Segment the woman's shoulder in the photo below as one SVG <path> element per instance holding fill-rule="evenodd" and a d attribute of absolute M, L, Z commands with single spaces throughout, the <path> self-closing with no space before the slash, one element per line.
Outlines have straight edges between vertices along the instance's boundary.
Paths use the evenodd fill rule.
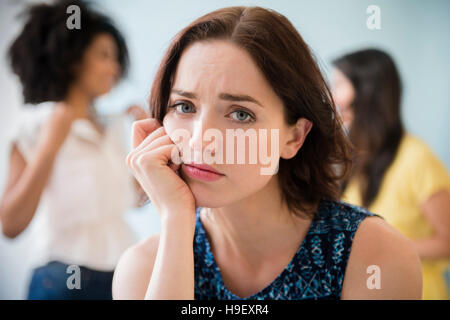
<path fill-rule="evenodd" d="M 424 158 L 435 157 L 432 150 L 425 141 L 417 136 L 410 133 L 405 133 L 403 138 L 399 147 L 398 158 L 403 165 L 408 162 L 413 163 L 418 163 L 423 162 Z"/>
<path fill-rule="evenodd" d="M 420 138 L 416 135 L 411 133 L 405 133 L 403 137 L 403 144 L 409 147 L 409 148 L 420 149 L 428 149 L 428 147 L 424 140 Z"/>
<path fill-rule="evenodd" d="M 421 262 L 412 242 L 391 226 L 383 219 L 372 215 L 365 216 L 369 218 L 361 221 L 355 233 L 347 266 L 342 291 L 342 299 L 421 299 L 422 283 Z"/>
<path fill-rule="evenodd" d="M 324 228 L 323 232 L 328 232 L 329 229 L 337 229 L 342 231 L 355 232 L 358 228 L 359 224 L 367 217 L 376 216 L 381 217 L 374 213 L 373 213 L 362 207 L 345 202 L 346 201 L 321 200 L 318 209 L 314 218 L 315 229 Z M 315 232 L 320 232 L 320 230 L 315 230 Z"/>
<path fill-rule="evenodd" d="M 27 104 L 20 108 L 17 115 L 15 123 L 18 128 L 19 126 L 20 131 L 25 133 L 40 126 L 44 122 L 47 120 L 55 106 L 55 102 L 45 102 L 34 105 Z"/>
<path fill-rule="evenodd" d="M 420 138 L 411 134 L 405 134 L 393 167 L 398 182 L 403 182 L 406 188 L 413 188 L 418 190 L 417 192 L 422 198 L 427 197 L 430 190 L 423 189 L 433 189 L 437 185 L 449 187 L 449 177 L 448 172 L 444 164 L 434 151 Z"/>
<path fill-rule="evenodd" d="M 341 295 L 341 299 L 371 299 L 375 298 L 386 299 L 419 299 L 421 295 L 421 266 L 419 258 L 412 242 L 391 226 L 380 216 L 362 207 L 347 203 L 343 201 L 322 201 L 315 219 L 314 234 L 324 234 L 334 247 L 339 239 L 345 238 L 352 239 L 344 252 L 350 251 L 344 273 L 344 280 Z M 381 289 L 374 289 L 371 276 L 374 272 L 374 277 L 379 275 L 381 279 Z"/>
<path fill-rule="evenodd" d="M 54 102 L 46 102 L 35 105 L 28 104 L 19 109 L 17 115 L 12 119 L 10 128 L 7 134 L 9 143 L 11 144 L 16 144 L 21 154 L 27 159 L 31 157 L 34 151 L 34 148 L 37 143 L 39 136 L 39 132 L 50 116 L 54 107 Z"/>
<path fill-rule="evenodd" d="M 153 266 L 155 261 L 159 243 L 159 234 L 156 234 L 142 240 L 128 248 L 121 256 L 115 269 L 112 288 L 113 296 L 114 299 L 144 299 L 151 276 L 153 270 Z"/>

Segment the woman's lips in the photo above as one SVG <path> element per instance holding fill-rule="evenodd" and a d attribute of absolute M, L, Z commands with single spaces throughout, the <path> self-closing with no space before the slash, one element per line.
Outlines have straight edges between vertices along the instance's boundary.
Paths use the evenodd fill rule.
<path fill-rule="evenodd" d="M 182 166 L 182 170 L 188 175 L 194 178 L 205 181 L 215 181 L 219 179 L 224 176 L 224 175 L 218 172 L 213 168 L 210 166 L 203 164 L 187 164 L 183 163 Z"/>

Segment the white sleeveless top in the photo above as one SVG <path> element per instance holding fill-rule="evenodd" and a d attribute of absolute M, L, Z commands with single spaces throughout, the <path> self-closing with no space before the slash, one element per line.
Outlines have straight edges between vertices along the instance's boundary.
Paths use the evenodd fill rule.
<path fill-rule="evenodd" d="M 43 265 L 52 260 L 56 260 L 69 264 L 74 264 L 102 271 L 112 271 L 124 250 L 135 242 L 137 238 L 123 217 L 125 211 L 133 206 L 138 197 L 134 188 L 132 176 L 126 165 L 125 121 L 126 115 L 103 117 L 102 121 L 107 128 L 103 137 L 88 119 L 76 119 L 72 124 L 70 132 L 57 154 L 51 174 L 41 197 L 38 209 L 30 225 L 34 248 L 30 263 L 33 266 Z M 23 109 L 18 125 L 14 127 L 12 142 L 17 144 L 19 150 L 28 163 L 33 159 L 41 125 L 46 122 L 54 107 L 55 103 L 44 103 Z"/>

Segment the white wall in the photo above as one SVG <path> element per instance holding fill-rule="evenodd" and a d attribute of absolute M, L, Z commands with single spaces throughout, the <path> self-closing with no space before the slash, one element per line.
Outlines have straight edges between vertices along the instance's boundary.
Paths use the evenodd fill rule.
<path fill-rule="evenodd" d="M 168 1 L 130 0 L 97 0 L 99 6 L 116 19 L 118 25 L 124 32 L 130 49 L 132 66 L 129 78 L 109 96 L 100 101 L 99 106 L 103 112 L 118 112 L 131 103 L 145 104 L 153 77 L 164 50 L 175 33 L 195 18 L 214 9 L 234 5 L 258 5 L 274 9 L 287 16 L 297 28 L 318 57 L 325 72 L 330 72 L 329 60 L 343 53 L 368 46 L 375 46 L 388 50 L 397 62 L 402 76 L 405 89 L 404 94 L 403 115 L 407 129 L 425 140 L 446 165 L 450 169 L 450 92 L 449 58 L 450 44 L 448 33 L 450 22 L 447 15 L 450 10 L 450 2 L 445 0 L 422 1 L 418 0 L 377 1 L 373 0 L 346 0 L 294 1 L 290 0 L 242 1 L 199 0 L 193 1 L 174 0 Z M 22 24 L 14 18 L 24 1 L 0 1 L 0 96 L 2 100 L 0 108 L 0 194 L 6 183 L 8 147 L 7 134 L 21 104 L 20 88 L 16 79 L 12 77 L 4 60 L 5 49 Z M 12 241 L 0 236 L 0 299 L 19 299 L 25 297 L 29 271 L 29 267 L 26 261 L 30 240 L 27 232 Z M 126 216 L 141 238 L 159 231 L 159 221 L 156 214 L 150 206 L 139 210 L 130 211 Z M 381 8 L 381 30 L 369 30 L 366 26 L 366 8 L 373 3 Z"/>

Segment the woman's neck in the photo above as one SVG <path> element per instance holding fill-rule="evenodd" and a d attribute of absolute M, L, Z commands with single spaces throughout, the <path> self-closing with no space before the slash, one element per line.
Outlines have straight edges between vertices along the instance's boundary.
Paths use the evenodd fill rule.
<path fill-rule="evenodd" d="M 75 119 L 85 119 L 90 120 L 95 129 L 101 135 L 105 134 L 105 129 L 103 125 L 98 121 L 96 111 L 93 105 L 94 98 L 88 94 L 80 87 L 74 84 L 69 90 L 64 102 L 75 110 Z"/>
<path fill-rule="evenodd" d="M 250 257 L 256 264 L 260 256 L 274 256 L 286 247 L 291 248 L 303 239 L 311 223 L 311 219 L 304 219 L 293 215 L 282 201 L 277 176 L 273 176 L 267 185 L 257 193 L 248 198 L 228 206 L 219 208 L 204 208 L 202 221 L 214 247 L 226 248 L 227 252 L 236 256 Z"/>
<path fill-rule="evenodd" d="M 65 99 L 64 98 L 64 103 L 71 106 L 75 111 L 75 118 L 83 118 L 92 120 L 93 101 L 94 99 L 77 85 L 72 85 L 69 89 Z"/>

